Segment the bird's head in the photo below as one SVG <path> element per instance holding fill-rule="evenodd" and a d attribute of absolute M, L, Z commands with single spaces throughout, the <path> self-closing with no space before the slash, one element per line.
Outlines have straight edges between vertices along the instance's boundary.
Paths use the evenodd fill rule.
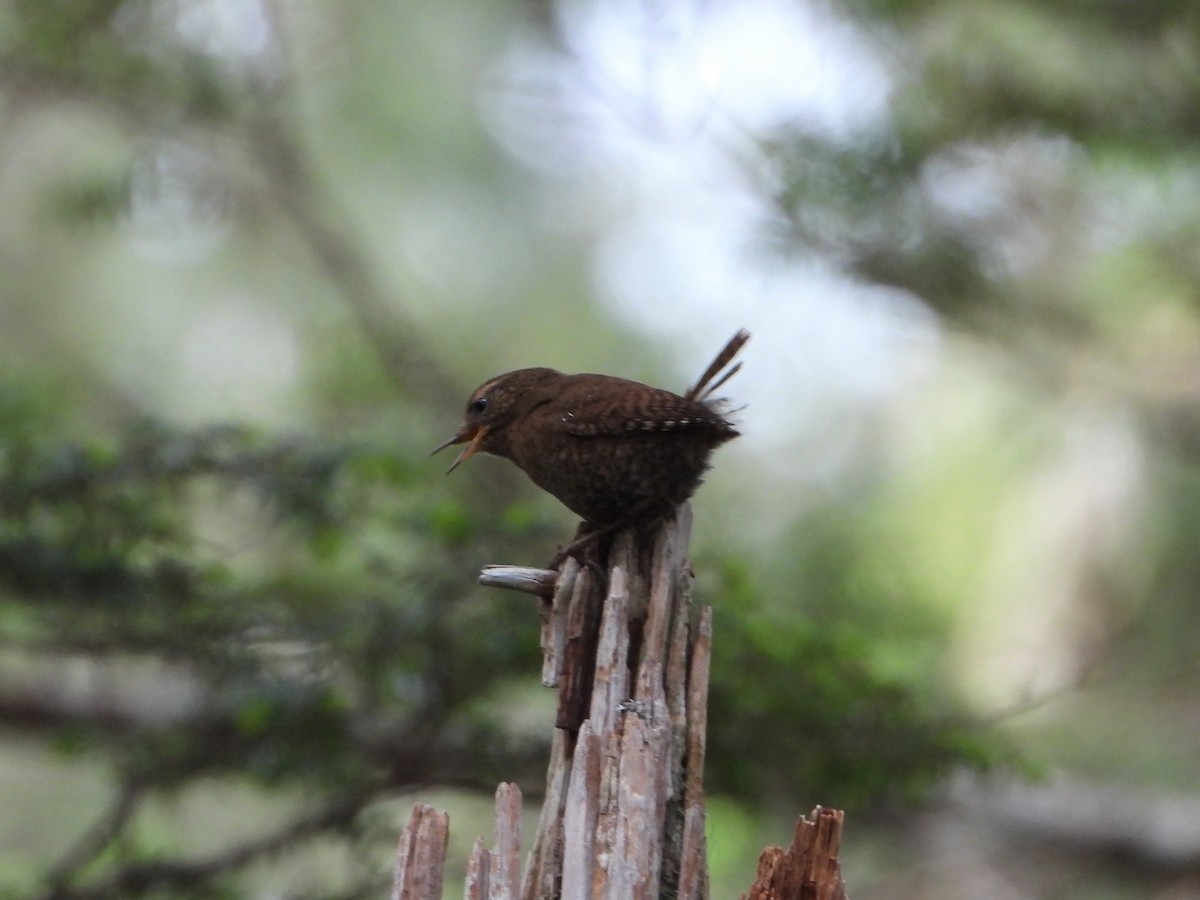
<path fill-rule="evenodd" d="M 467 443 L 466 447 L 447 470 L 448 474 L 477 452 L 481 452 L 508 457 L 509 443 L 506 430 L 508 425 L 554 395 L 554 382 L 563 376 L 558 371 L 547 368 L 529 368 L 514 371 L 494 377 L 476 389 L 467 402 L 463 422 L 457 433 L 432 451 L 436 453 L 452 445 Z"/>

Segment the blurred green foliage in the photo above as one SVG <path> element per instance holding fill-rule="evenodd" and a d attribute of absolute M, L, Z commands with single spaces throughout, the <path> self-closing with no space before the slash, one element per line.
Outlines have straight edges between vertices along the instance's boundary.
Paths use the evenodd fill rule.
<path fill-rule="evenodd" d="M 963 764 L 986 767 L 1000 761 L 1003 743 L 966 715 L 953 716 L 955 697 L 915 645 L 938 642 L 935 622 L 928 630 L 914 629 L 907 644 L 913 650 L 901 671 L 888 671 L 880 623 L 844 615 L 815 619 L 795 614 L 802 598 L 781 598 L 784 605 L 766 610 L 761 590 L 737 563 L 726 564 L 713 619 L 717 638 L 710 703 L 710 788 L 741 796 L 766 797 L 775 792 L 798 797 L 819 794 L 824 805 L 860 810 L 874 802 L 918 802 L 929 788 Z M 857 578 L 853 563 L 841 568 L 831 574 L 843 583 L 825 584 L 830 600 L 872 588 L 846 585 Z"/>
<path fill-rule="evenodd" d="M 231 775 L 267 786 L 307 784 L 314 797 L 329 794 L 334 811 L 324 828 L 345 828 L 372 798 L 406 786 L 443 781 L 489 789 L 496 758 L 528 770 L 542 754 L 513 748 L 470 705 L 498 679 L 535 672 L 538 636 L 527 611 L 516 605 L 464 599 L 455 549 L 486 530 L 495 549 L 529 532 L 495 516 L 481 526 L 456 503 L 413 488 L 418 460 L 379 448 L 328 444 L 313 438 L 270 436 L 230 425 L 186 431 L 143 420 L 123 430 L 122 439 L 72 439 L 36 382 L 10 373 L 0 390 L 4 440 L 0 446 L 0 613 L 5 625 L 4 665 L 30 688 L 0 700 L 7 727 L 41 734 L 58 753 L 104 758 L 122 797 L 148 798 L 215 776 Z M 88 876 L 122 896 L 163 885 L 181 887 L 203 872 L 204 896 L 234 863 L 161 873 L 136 886 L 138 866 L 160 866 L 164 848 L 88 862 Z M 76 705 L 55 698 L 53 670 L 83 662 L 112 679 L 113 695 L 90 692 Z M 160 702 L 136 702 L 147 678 L 165 689 Z M 134 826 L 123 814 L 97 852 Z"/>

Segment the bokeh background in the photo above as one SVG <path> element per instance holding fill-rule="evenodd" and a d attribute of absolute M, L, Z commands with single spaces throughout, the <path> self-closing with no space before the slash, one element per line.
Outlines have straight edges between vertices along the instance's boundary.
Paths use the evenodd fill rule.
<path fill-rule="evenodd" d="M 695 503 L 698 596 L 717 608 L 708 783 L 713 897 L 736 897 L 752 880 L 757 853 L 817 803 L 848 810 L 843 859 L 851 898 L 1200 898 L 1200 8 L 1188 1 L 1046 0 L 578 0 L 474 3 L 425 0 L 6 0 L 0 25 L 0 897 L 384 897 L 394 837 L 416 798 L 450 809 L 460 870 L 473 837 L 490 832 L 490 794 L 499 779 L 518 780 L 536 810 L 553 702 L 538 685 L 537 618 L 529 603 L 474 586 L 481 564 L 542 562 L 575 523 L 504 461 L 478 458 L 448 478 L 428 450 L 454 431 L 468 391 L 491 374 L 526 365 L 615 373 L 682 390 L 738 326 L 753 331 L 742 372 L 729 386 L 745 436 L 722 450 Z"/>

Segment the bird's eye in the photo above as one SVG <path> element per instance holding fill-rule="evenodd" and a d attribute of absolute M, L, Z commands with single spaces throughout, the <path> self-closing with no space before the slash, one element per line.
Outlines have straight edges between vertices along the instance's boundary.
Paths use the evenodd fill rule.
<path fill-rule="evenodd" d="M 486 410 L 488 405 L 488 400 L 484 397 L 480 397 L 471 402 L 469 406 L 469 411 L 473 413 L 480 414 Z"/>

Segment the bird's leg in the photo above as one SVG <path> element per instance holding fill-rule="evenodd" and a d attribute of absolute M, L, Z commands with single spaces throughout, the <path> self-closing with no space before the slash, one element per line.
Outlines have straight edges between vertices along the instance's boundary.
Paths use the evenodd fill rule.
<path fill-rule="evenodd" d="M 658 522 L 666 516 L 657 516 L 648 521 L 644 510 L 634 512 L 627 516 L 603 526 L 594 526 L 585 521 L 581 522 L 572 541 L 560 549 L 545 567 L 556 571 L 567 558 L 574 556 L 580 563 L 593 569 L 597 575 L 603 575 L 606 552 L 600 553 L 598 541 L 624 529 L 636 525 L 650 525 Z M 580 555 L 579 551 L 595 546 L 596 554 Z"/>
<path fill-rule="evenodd" d="M 560 548 L 547 565 L 546 569 L 557 570 L 570 557 L 574 556 L 583 564 L 594 570 L 597 575 L 603 575 L 599 554 L 580 555 L 579 551 L 589 548 L 599 549 L 597 541 L 636 522 L 636 517 L 627 517 L 603 526 L 596 527 L 585 521 L 581 522 L 572 541 Z"/>

